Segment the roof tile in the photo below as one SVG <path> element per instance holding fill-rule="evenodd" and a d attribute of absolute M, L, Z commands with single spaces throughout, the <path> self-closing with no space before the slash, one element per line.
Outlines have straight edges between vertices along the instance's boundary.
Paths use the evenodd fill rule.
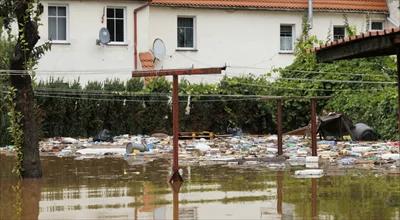
<path fill-rule="evenodd" d="M 386 35 L 396 34 L 400 33 L 400 28 L 399 27 L 395 28 L 385 29 L 381 31 L 374 31 L 370 32 L 362 33 L 358 35 L 350 37 L 350 40 L 347 41 L 342 39 L 336 40 L 332 42 L 328 42 L 324 44 L 314 48 L 312 51 L 317 51 L 324 50 L 330 47 L 338 45 L 341 45 L 368 38 L 376 37 Z"/>
<path fill-rule="evenodd" d="M 152 5 L 164 6 L 187 7 L 198 7 L 221 8 L 238 8 L 277 9 L 285 9 L 302 10 L 308 8 L 308 0 L 152 0 Z M 324 10 L 353 11 L 373 11 L 387 13 L 388 11 L 386 0 L 314 0 L 313 6 L 315 10 L 319 10 L 324 11 Z"/>

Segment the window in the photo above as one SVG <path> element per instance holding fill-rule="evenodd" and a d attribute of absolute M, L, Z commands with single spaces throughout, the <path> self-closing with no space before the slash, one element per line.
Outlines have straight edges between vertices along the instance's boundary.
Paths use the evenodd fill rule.
<path fill-rule="evenodd" d="M 345 36 L 345 27 L 343 26 L 334 26 L 333 29 L 333 39 L 336 40 L 343 39 Z"/>
<path fill-rule="evenodd" d="M 195 48 L 194 37 L 195 39 L 195 34 L 194 32 L 195 28 L 194 26 L 195 18 L 191 17 L 178 17 L 177 32 L 178 48 Z"/>
<path fill-rule="evenodd" d="M 67 7 L 65 6 L 49 6 L 48 9 L 48 37 L 50 41 L 66 41 L 67 39 Z"/>
<path fill-rule="evenodd" d="M 125 17 L 125 9 L 123 8 L 116 8 L 108 7 L 107 10 L 107 28 L 110 34 L 110 41 L 113 42 L 124 42 L 125 40 L 125 35 L 124 31 L 125 27 L 124 23 Z"/>
<path fill-rule="evenodd" d="M 293 51 L 293 35 L 294 25 L 281 25 L 280 28 L 280 50 L 283 51 Z"/>
<path fill-rule="evenodd" d="M 382 30 L 384 29 L 383 24 L 383 22 L 381 21 L 372 21 L 371 24 L 371 28 L 369 29 L 374 30 Z"/>

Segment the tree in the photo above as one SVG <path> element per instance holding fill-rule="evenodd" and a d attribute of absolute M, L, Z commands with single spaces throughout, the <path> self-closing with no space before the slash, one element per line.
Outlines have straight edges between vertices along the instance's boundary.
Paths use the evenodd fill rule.
<path fill-rule="evenodd" d="M 16 42 L 10 60 L 10 69 L 12 70 L 9 79 L 11 85 L 16 92 L 14 98 L 15 110 L 21 114 L 21 126 L 23 139 L 22 144 L 22 155 L 19 173 L 24 178 L 38 178 L 42 176 L 38 145 L 38 124 L 36 119 L 35 110 L 34 95 L 32 85 L 32 78 L 27 71 L 32 69 L 39 59 L 50 47 L 48 43 L 38 46 L 37 45 L 40 38 L 38 30 L 41 15 L 43 11 L 43 7 L 38 0 L 0 0 L 0 15 L 3 19 L 3 25 L 10 36 L 12 32 L 12 24 L 16 23 L 18 27 L 18 32 L 15 37 Z"/>

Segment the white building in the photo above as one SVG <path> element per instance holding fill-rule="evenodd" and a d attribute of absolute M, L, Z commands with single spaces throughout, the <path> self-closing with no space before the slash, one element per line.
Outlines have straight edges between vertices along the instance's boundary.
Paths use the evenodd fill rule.
<path fill-rule="evenodd" d="M 117 0 L 96 1 L 90 0 L 43 0 L 44 10 L 40 32 L 42 37 L 41 42 L 52 41 L 52 49 L 40 61 L 38 68 L 38 76 L 43 79 L 50 75 L 63 77 L 69 79 L 80 77 L 81 81 L 94 80 L 116 77 L 126 80 L 130 78 L 132 70 L 154 68 L 158 69 L 226 66 L 233 66 L 226 71 L 229 76 L 252 73 L 256 75 L 264 73 L 274 68 L 290 64 L 294 60 L 293 51 L 296 38 L 300 36 L 303 17 L 308 15 L 309 4 L 308 0 L 227 0 L 221 1 L 199 0 L 155 0 L 151 1 Z M 395 27 L 399 25 L 398 1 L 388 0 L 340 0 L 334 1 L 312 0 L 312 33 L 322 40 L 335 39 L 345 37 L 344 22 L 346 16 L 350 24 L 356 26 L 358 32 Z M 162 39 L 166 48 L 166 57 L 155 61 L 151 53 L 154 39 Z M 105 45 L 96 43 L 99 38 L 99 30 L 105 26 L 110 32 L 111 42 Z M 198 77 L 192 76 L 191 81 L 214 81 L 220 78 L 215 76 L 206 76 Z"/>

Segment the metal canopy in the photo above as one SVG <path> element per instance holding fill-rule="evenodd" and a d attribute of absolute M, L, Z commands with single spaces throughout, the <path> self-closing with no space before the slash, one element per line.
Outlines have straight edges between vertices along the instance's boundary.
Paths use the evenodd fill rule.
<path fill-rule="evenodd" d="M 349 37 L 332 42 L 321 46 L 315 49 L 316 54 L 318 62 L 331 62 L 337 60 L 371 57 L 380 56 L 395 55 L 400 47 L 400 28 L 387 29 L 389 30 L 368 32 L 355 36 Z"/>

